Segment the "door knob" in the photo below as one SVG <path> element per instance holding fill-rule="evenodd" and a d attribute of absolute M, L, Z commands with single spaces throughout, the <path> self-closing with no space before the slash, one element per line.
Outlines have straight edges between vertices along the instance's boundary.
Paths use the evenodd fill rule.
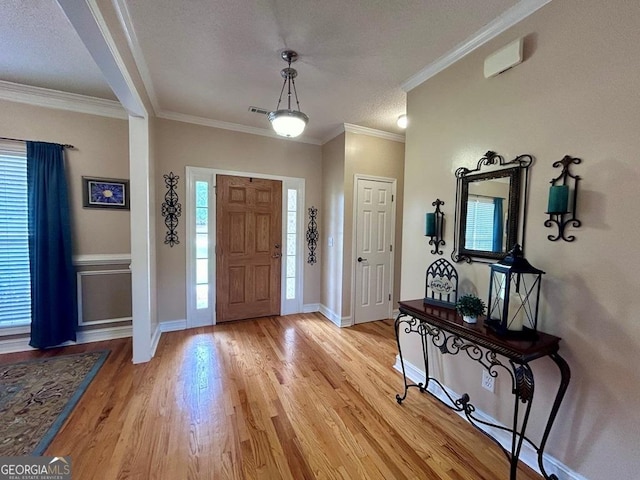
<path fill-rule="evenodd" d="M 367 261 L 367 259 L 366 258 L 358 257 L 357 260 L 359 262 Z"/>

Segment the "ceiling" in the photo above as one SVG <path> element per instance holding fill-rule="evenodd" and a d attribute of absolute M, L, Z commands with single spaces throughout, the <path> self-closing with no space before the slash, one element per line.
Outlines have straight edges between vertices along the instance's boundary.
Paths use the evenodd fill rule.
<path fill-rule="evenodd" d="M 296 82 L 301 108 L 310 118 L 305 137 L 322 143 L 345 123 L 398 134 L 404 133 L 395 125 L 398 115 L 405 113 L 406 95 L 402 87 L 407 80 L 469 40 L 489 24 L 518 6 L 516 0 L 228 0 L 112 0 L 128 32 L 134 57 L 156 114 L 222 122 L 253 128 L 270 129 L 266 116 L 248 112 L 248 106 L 256 106 L 271 110 L 275 108 L 282 83 L 280 70 L 287 65 L 278 55 L 285 48 L 296 50 L 301 56 L 294 66 L 298 71 Z M 56 0 L 3 0 L 0 32 L 0 80 L 111 100 L 117 99 L 104 76 Z"/>

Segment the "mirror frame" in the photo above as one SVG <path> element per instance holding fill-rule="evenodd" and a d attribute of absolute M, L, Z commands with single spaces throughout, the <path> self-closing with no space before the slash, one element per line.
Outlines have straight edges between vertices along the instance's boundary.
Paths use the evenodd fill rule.
<path fill-rule="evenodd" d="M 492 151 L 488 151 L 479 161 L 475 169 L 471 170 L 465 167 L 458 168 L 455 173 L 457 179 L 453 252 L 450 257 L 456 262 L 489 261 L 502 260 L 517 242 L 524 248 L 524 230 L 526 223 L 526 217 L 528 190 L 528 169 L 534 158 L 528 154 L 520 155 L 510 161 L 505 161 L 504 157 Z M 475 181 L 496 179 L 506 177 L 510 180 L 508 201 L 505 251 L 497 252 L 466 249 L 465 242 L 467 203 L 470 183 Z M 480 173 L 483 166 L 494 167 L 488 172 Z"/>

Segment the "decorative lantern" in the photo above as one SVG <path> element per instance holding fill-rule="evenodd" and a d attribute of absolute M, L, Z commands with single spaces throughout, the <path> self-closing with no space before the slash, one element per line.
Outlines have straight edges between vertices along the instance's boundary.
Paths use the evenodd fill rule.
<path fill-rule="evenodd" d="M 490 278 L 488 308 L 486 325 L 500 335 L 510 338 L 528 340 L 537 338 L 537 322 L 540 293 L 541 277 L 545 272 L 534 267 L 524 258 L 521 248 L 517 243 L 504 259 L 497 263 L 489 265 L 491 269 Z"/>

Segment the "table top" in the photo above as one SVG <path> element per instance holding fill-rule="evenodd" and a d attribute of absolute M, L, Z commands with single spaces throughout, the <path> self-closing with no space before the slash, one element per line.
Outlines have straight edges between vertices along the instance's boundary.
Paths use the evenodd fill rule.
<path fill-rule="evenodd" d="M 453 308 L 435 306 L 424 303 L 423 299 L 400 301 L 399 306 L 400 312 L 408 315 L 452 333 L 472 342 L 501 354 L 508 358 L 522 363 L 558 352 L 561 338 L 538 331 L 536 340 L 520 340 L 508 339 L 500 336 L 484 324 L 485 317 L 479 317 L 476 324 L 465 323 Z"/>

